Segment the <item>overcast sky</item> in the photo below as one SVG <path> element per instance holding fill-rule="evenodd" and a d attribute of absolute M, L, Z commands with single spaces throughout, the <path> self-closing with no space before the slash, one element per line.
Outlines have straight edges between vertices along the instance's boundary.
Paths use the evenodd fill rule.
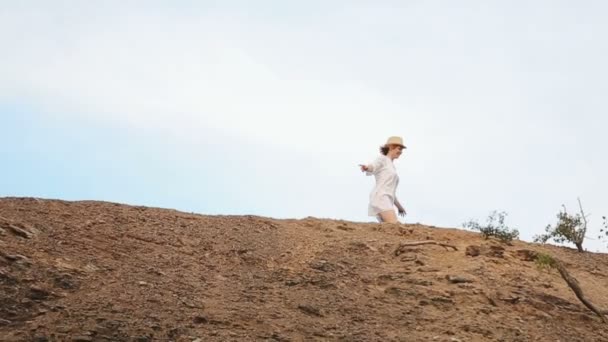
<path fill-rule="evenodd" d="M 519 229 L 526 241 L 553 222 L 563 203 L 574 212 L 579 196 L 590 215 L 590 238 L 597 238 L 603 215 L 608 215 L 607 103 L 608 83 L 608 3 L 601 1 L 86 1 L 0 1 L 0 196 L 33 196 L 71 200 L 90 199 L 174 208 L 206 214 L 252 214 L 280 218 L 320 217 L 368 222 L 367 201 L 374 179 L 361 174 L 356 165 L 374 160 L 379 145 L 392 135 L 402 136 L 409 148 L 396 163 L 401 179 L 397 194 L 409 213 L 404 221 L 456 228 L 471 217 L 483 221 L 492 209 L 509 212 L 508 224 Z M 607 250 L 598 240 L 587 240 L 589 250 Z"/>

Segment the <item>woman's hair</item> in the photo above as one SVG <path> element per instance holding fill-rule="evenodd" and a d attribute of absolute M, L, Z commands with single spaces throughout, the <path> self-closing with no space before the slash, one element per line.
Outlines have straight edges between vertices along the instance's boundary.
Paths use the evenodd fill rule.
<path fill-rule="evenodd" d="M 380 146 L 380 153 L 386 156 L 388 154 L 389 150 L 389 146 L 387 145 L 384 145 Z"/>

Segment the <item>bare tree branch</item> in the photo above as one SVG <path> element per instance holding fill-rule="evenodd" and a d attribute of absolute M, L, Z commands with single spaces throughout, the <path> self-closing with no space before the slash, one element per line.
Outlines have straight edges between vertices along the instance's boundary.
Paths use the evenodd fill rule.
<path fill-rule="evenodd" d="M 557 259 L 553 258 L 556 267 L 562 277 L 573 291 L 579 300 L 588 308 L 599 316 L 604 323 L 608 323 L 604 315 L 605 311 L 597 309 L 594 305 L 585 298 L 581 288 L 580 287 L 578 282 L 575 278 L 571 276 L 561 262 Z"/>
<path fill-rule="evenodd" d="M 584 224 L 581 231 L 579 233 L 579 240 L 582 245 L 582 243 L 586 234 L 587 226 L 587 219 L 583 209 L 582 204 L 580 198 L 577 198 L 581 214 L 582 219 Z"/>

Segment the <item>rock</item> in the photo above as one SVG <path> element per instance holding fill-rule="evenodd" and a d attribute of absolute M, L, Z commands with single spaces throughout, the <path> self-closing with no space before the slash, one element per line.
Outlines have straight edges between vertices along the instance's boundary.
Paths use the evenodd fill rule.
<path fill-rule="evenodd" d="M 61 333 L 67 333 L 71 332 L 72 329 L 70 327 L 66 326 L 58 326 L 54 329 L 58 332 Z"/>
<path fill-rule="evenodd" d="M 54 277 L 54 285 L 61 288 L 66 290 L 75 289 L 78 287 L 78 282 L 73 279 L 71 275 L 67 274 L 61 274 Z"/>
<path fill-rule="evenodd" d="M 501 246 L 489 246 L 489 250 L 484 254 L 491 257 L 501 258 L 505 258 L 504 257 L 505 248 Z"/>
<path fill-rule="evenodd" d="M 455 303 L 453 299 L 447 297 L 441 296 L 435 296 L 430 298 L 431 301 L 434 302 L 446 303 L 453 304 Z"/>
<path fill-rule="evenodd" d="M 405 282 L 410 284 L 422 286 L 429 286 L 433 285 L 433 282 L 429 280 L 423 279 L 410 279 L 412 278 L 405 280 Z"/>
<path fill-rule="evenodd" d="M 30 263 L 28 258 L 22 255 L 16 254 L 12 255 L 4 255 L 4 258 L 8 260 L 8 261 L 17 262 L 21 262 Z"/>
<path fill-rule="evenodd" d="M 314 269 L 326 272 L 334 271 L 336 269 L 335 265 L 332 264 L 325 260 L 318 260 L 310 263 L 310 267 Z"/>
<path fill-rule="evenodd" d="M 353 231 L 354 229 L 354 228 L 347 225 L 348 224 L 342 224 L 344 225 L 339 225 L 335 228 L 342 230 L 347 231 Z"/>
<path fill-rule="evenodd" d="M 522 249 L 524 250 L 517 250 L 516 252 L 516 256 L 522 260 L 525 261 L 534 261 L 536 258 L 538 254 L 537 252 L 530 250 Z"/>
<path fill-rule="evenodd" d="M 50 295 L 51 293 L 48 291 L 39 287 L 33 286 L 31 286 L 30 289 L 29 297 L 30 299 L 39 300 L 47 299 Z"/>
<path fill-rule="evenodd" d="M 7 326 L 11 324 L 12 322 L 8 320 L 0 318 L 0 326 Z"/>
<path fill-rule="evenodd" d="M 72 342 L 92 342 L 94 341 L 92 337 L 88 336 L 76 336 L 72 338 Z"/>
<path fill-rule="evenodd" d="M 483 245 L 485 246 L 469 245 L 465 251 L 465 255 L 475 257 L 480 255 L 498 258 L 504 258 L 505 248 L 501 246 L 489 245 L 491 246 Z"/>
<path fill-rule="evenodd" d="M 358 249 L 369 250 L 373 252 L 377 252 L 378 250 L 374 247 L 364 242 L 360 241 L 355 241 L 357 242 L 351 242 L 350 245 L 354 249 Z"/>
<path fill-rule="evenodd" d="M 461 276 L 447 275 L 446 278 L 449 282 L 453 284 L 467 283 L 471 283 L 474 281 L 472 280 Z"/>
<path fill-rule="evenodd" d="M 199 324 L 208 323 L 209 321 L 206 317 L 200 316 L 195 316 L 193 319 L 193 323 L 195 324 Z"/>
<path fill-rule="evenodd" d="M 421 306 L 424 306 L 429 305 L 432 303 L 428 300 L 424 299 L 421 300 L 417 303 Z"/>
<path fill-rule="evenodd" d="M 9 224 L 4 227 L 6 228 L 13 233 L 13 234 L 23 238 L 30 239 L 31 239 L 33 235 L 32 233 L 28 231 L 18 227 L 12 224 Z"/>
<path fill-rule="evenodd" d="M 285 283 L 286 286 L 294 286 L 298 285 L 302 283 L 302 280 L 298 279 L 289 279 L 291 280 L 287 280 Z"/>
<path fill-rule="evenodd" d="M 479 256 L 481 254 L 481 250 L 479 246 L 473 245 L 469 245 L 471 246 L 467 246 L 465 251 L 465 255 L 475 257 L 475 256 Z"/>
<path fill-rule="evenodd" d="M 302 305 L 298 305 L 298 309 L 299 309 L 305 313 L 307 313 L 307 314 L 319 317 L 322 317 L 323 315 L 321 311 L 321 310 L 314 306 L 301 304 Z"/>

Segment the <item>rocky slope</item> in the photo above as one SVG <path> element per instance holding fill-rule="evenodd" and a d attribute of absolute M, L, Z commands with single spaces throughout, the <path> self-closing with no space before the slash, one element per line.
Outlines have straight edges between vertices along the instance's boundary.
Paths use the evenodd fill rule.
<path fill-rule="evenodd" d="M 172 210 L 89 201 L 72 202 L 26 198 L 0 198 L 0 341 L 453 341 L 608 341 L 608 326 L 582 305 L 556 271 L 544 270 L 527 260 L 521 250 L 543 251 L 559 258 L 579 281 L 589 301 L 608 310 L 608 254 L 578 253 L 570 249 L 516 242 L 508 246 L 465 231 L 416 225 L 359 223 L 323 219 L 281 220 L 251 216 L 205 216 Z M 458 250 L 431 244 L 400 247 L 400 243 L 434 241 L 453 245 Z"/>

